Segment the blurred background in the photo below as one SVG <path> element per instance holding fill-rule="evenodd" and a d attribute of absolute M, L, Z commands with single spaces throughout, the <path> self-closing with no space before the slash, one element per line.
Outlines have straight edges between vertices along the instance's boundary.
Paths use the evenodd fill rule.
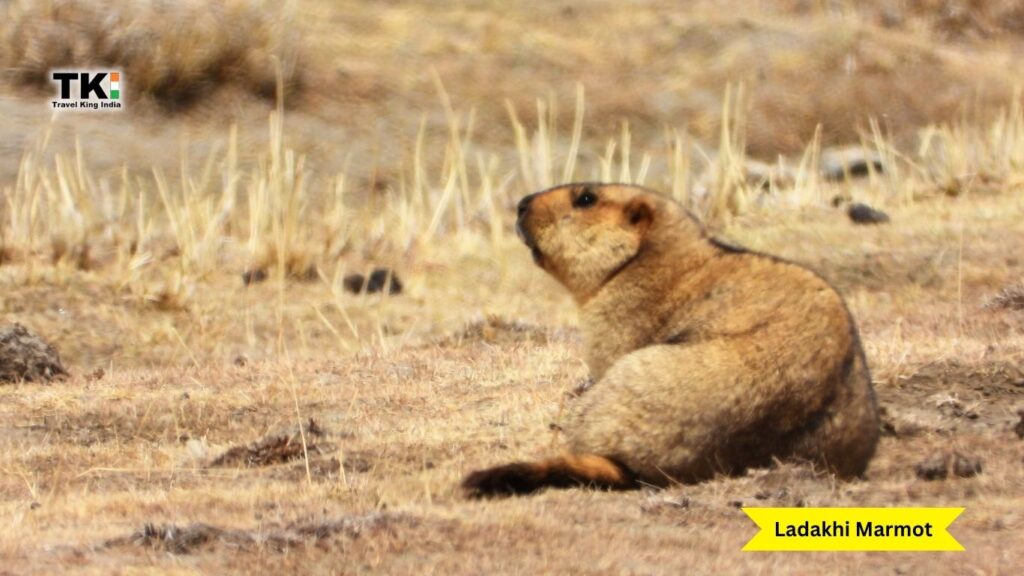
<path fill-rule="evenodd" d="M 859 143 L 872 118 L 894 140 L 909 147 L 924 124 L 979 118 L 1010 101 L 1023 68 L 1024 6 L 1014 0 L 907 0 L 854 2 L 833 0 L 725 1 L 461 2 L 397 1 L 392 2 L 228 0 L 199 1 L 125 0 L 5 0 L 0 3 L 0 67 L 2 74 L 0 177 L 13 178 L 20 155 L 51 120 L 49 70 L 56 67 L 117 67 L 124 70 L 128 110 L 115 116 L 68 115 L 57 120 L 50 151 L 73 147 L 74 135 L 89 143 L 83 155 L 96 169 L 178 164 L 175 153 L 186 135 L 198 154 L 236 122 L 246 151 L 265 134 L 266 111 L 275 104 L 277 72 L 283 76 L 289 145 L 312 158 L 319 170 L 340 170 L 343 165 L 368 184 L 377 170 L 377 185 L 394 180 L 404 146 L 421 129 L 443 133 L 450 128 L 444 105 L 473 114 L 474 144 L 489 152 L 515 154 L 509 108 L 528 126 L 536 125 L 538 97 L 557 106 L 557 128 L 571 131 L 577 83 L 585 89 L 584 138 L 607 139 L 628 122 L 635 142 L 653 150 L 665 144 L 665 129 L 685 132 L 712 149 L 718 141 L 726 86 L 742 87 L 746 152 L 766 162 L 803 152 L 820 125 L 823 146 Z"/>
<path fill-rule="evenodd" d="M 189 0 L 0 0 L 0 265 L 9 292 L 0 312 L 48 327 L 69 354 L 92 360 L 182 362 L 182 339 L 201 338 L 190 358 L 230 358 L 239 349 L 260 357 L 294 334 L 307 338 L 311 355 L 323 340 L 350 350 L 397 335 L 442 331 L 488 309 L 510 317 L 542 315 L 520 289 L 537 280 L 511 230 L 511 211 L 518 197 L 562 181 L 597 180 L 641 183 L 672 194 L 717 231 L 820 268 L 835 267 L 839 286 L 877 277 L 883 291 L 889 274 L 830 264 L 839 237 L 816 231 L 811 241 L 792 242 L 793 230 L 768 232 L 764 223 L 822 222 L 832 232 L 850 201 L 888 210 L 975 192 L 1017 192 L 1024 184 L 1024 122 L 1018 92 L 1024 66 L 1024 5 L 1010 0 L 918 0 L 850 2 L 836 0 L 512 2 Z M 53 112 L 54 69 L 120 69 L 124 110 Z M 343 278 L 354 270 L 367 272 L 380 265 L 400 270 L 409 293 L 434 302 L 463 301 L 465 312 L 394 303 L 343 308 Z M 850 258 L 877 251 L 896 276 L 934 269 L 950 254 L 906 256 L 883 244 L 855 249 Z M 264 310 L 261 297 L 259 289 L 277 296 L 277 308 Z M 557 287 L 547 286 L 553 310 L 564 310 Z M 490 285 L 514 295 L 498 306 Z M 270 278 L 274 287 L 239 291 Z M 150 331 L 142 340 L 116 335 Z"/>

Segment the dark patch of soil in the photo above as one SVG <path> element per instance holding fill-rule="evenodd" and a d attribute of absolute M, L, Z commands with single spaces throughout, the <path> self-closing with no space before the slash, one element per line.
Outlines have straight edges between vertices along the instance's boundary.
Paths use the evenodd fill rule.
<path fill-rule="evenodd" d="M 909 438 L 932 432 L 946 437 L 964 431 L 988 432 L 1004 431 L 1013 424 L 1007 413 L 1006 405 L 1014 406 L 1024 395 L 1024 374 L 1021 367 L 1011 362 L 996 361 L 973 364 L 951 361 L 920 366 L 911 376 L 876 386 L 882 420 L 882 434 L 898 438 Z"/>
<path fill-rule="evenodd" d="M 664 516 L 678 516 L 684 524 L 687 516 L 697 510 L 729 510 L 746 506 L 765 507 L 800 507 L 818 505 L 836 505 L 834 489 L 835 479 L 829 474 L 807 462 L 776 462 L 771 467 L 750 469 L 743 475 L 719 477 L 715 480 L 694 485 L 680 485 L 663 491 L 653 492 L 641 503 L 640 508 L 645 515 Z"/>
<path fill-rule="evenodd" d="M 218 467 L 259 467 L 285 463 L 300 458 L 309 453 L 319 453 L 322 447 L 317 445 L 315 441 L 326 434 L 316 421 L 310 418 L 305 427 L 305 447 L 303 443 L 303 435 L 299 431 L 289 434 L 273 434 L 247 446 L 236 446 L 229 449 L 211 462 L 209 466 Z"/>
<path fill-rule="evenodd" d="M 63 365 L 57 349 L 20 324 L 15 323 L 0 331 L 0 382 L 39 381 L 48 382 L 69 376 Z"/>
<path fill-rule="evenodd" d="M 933 392 L 948 387 L 956 387 L 977 392 L 986 397 L 1006 395 L 1011 396 L 1024 396 L 1024 365 L 1003 361 L 992 361 L 974 364 L 956 361 L 948 361 L 921 366 L 912 376 L 900 383 L 901 388 Z"/>
<path fill-rule="evenodd" d="M 109 540 L 104 543 L 104 547 L 140 546 L 176 554 L 187 554 L 221 545 L 237 548 L 249 549 L 259 547 L 266 547 L 276 551 L 283 551 L 298 545 L 317 542 L 336 536 L 355 538 L 394 529 L 397 525 L 413 525 L 416 521 L 411 517 L 403 514 L 374 513 L 363 516 L 345 517 L 333 520 L 295 524 L 280 529 L 238 530 L 222 528 L 197 522 L 183 527 L 171 524 L 147 524 L 140 530 L 130 535 Z"/>

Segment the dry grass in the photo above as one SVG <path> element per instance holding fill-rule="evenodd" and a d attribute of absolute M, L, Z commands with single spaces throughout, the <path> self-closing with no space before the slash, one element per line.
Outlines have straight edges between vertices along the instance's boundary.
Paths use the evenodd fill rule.
<path fill-rule="evenodd" d="M 905 333 L 897 341 L 888 333 L 890 309 L 859 307 L 890 431 L 866 480 L 838 486 L 806 469 L 790 467 L 658 493 L 605 494 L 576 490 L 505 502 L 466 502 L 455 489 L 460 475 L 481 464 L 545 453 L 553 439 L 548 429 L 564 393 L 584 377 L 574 333 L 539 335 L 498 321 L 445 342 L 369 351 L 349 358 L 292 363 L 208 364 L 201 369 L 117 370 L 95 381 L 80 375 L 63 387 L 26 385 L 4 389 L 4 514 L 12 521 L 0 538 L 3 554 L 27 570 L 44 571 L 53 566 L 90 572 L 123 565 L 166 569 L 181 561 L 198 571 L 263 570 L 424 572 L 445 571 L 678 571 L 698 564 L 708 574 L 773 568 L 810 571 L 823 560 L 812 555 L 741 555 L 737 552 L 753 530 L 737 505 L 966 505 L 968 510 L 953 530 L 969 550 L 962 561 L 985 573 L 1003 573 L 1019 562 L 1021 461 L 1024 447 L 1010 432 L 1016 375 L 991 371 L 999 358 L 1012 357 L 1024 338 L 1019 329 L 1008 339 L 1000 324 L 1005 317 L 972 312 L 965 335 L 954 342 L 949 326 L 928 326 L 946 314 L 933 300 L 930 311 L 904 319 Z M 310 440 L 307 455 L 264 466 L 213 467 L 223 451 L 296 426 L 315 417 L 322 434 Z M 928 482 L 915 478 L 914 465 L 951 446 L 984 460 L 984 473 L 971 479 Z M 864 568 L 948 571 L 941 555 L 853 555 L 828 555 L 831 569 L 846 572 Z M 934 363 L 957 349 L 967 366 Z M 554 292 L 539 291 L 538 308 L 555 308 Z M 954 398 L 969 410 L 948 413 L 940 396 Z M 889 347 L 896 347 L 906 363 L 899 366 Z M 849 289 L 860 302 L 869 297 L 864 290 Z M 975 355 L 987 346 L 998 346 L 994 353 Z M 944 288 L 956 275 L 945 273 Z"/>
<path fill-rule="evenodd" d="M 878 6 L 772 4 L 742 17 L 704 2 L 683 13 L 655 2 L 587 8 L 556 3 L 498 13 L 485 1 L 441 11 L 424 4 L 380 5 L 310 2 L 295 18 L 316 61 L 346 78 L 291 110 L 240 107 L 227 123 L 200 106 L 173 121 L 192 137 L 174 154 L 174 136 L 148 127 L 172 117 L 143 110 L 119 115 L 138 138 L 131 149 L 99 145 L 91 118 L 70 116 L 18 126 L 21 145 L 0 149 L 11 175 L 0 179 L 0 321 L 20 321 L 55 342 L 72 374 L 63 384 L 0 387 L 0 555 L 15 572 L 78 571 L 490 573 L 862 572 L 1009 573 L 1021 563 L 1024 446 L 1012 432 L 1024 382 L 1024 312 L 1013 305 L 1024 262 L 1010 247 L 1024 245 L 1024 112 L 1009 88 L 991 92 L 996 105 L 959 115 L 942 107 L 967 84 L 1005 81 L 1015 40 L 1011 9 L 991 4 L 960 32 L 911 2 L 896 23 Z M 843 291 L 860 326 L 884 413 L 885 438 L 866 479 L 844 485 L 791 465 L 663 492 L 609 494 L 576 489 L 509 501 L 467 502 L 455 489 L 462 474 L 486 464 L 548 453 L 559 445 L 552 428 L 565 394 L 586 377 L 575 313 L 565 292 L 533 266 L 510 227 L 518 196 L 558 182 L 583 179 L 633 181 L 669 191 L 731 240 L 813 266 Z M 739 504 L 840 506 L 963 505 L 968 509 L 952 530 L 968 549 L 953 565 L 945 555 L 856 554 L 744 555 L 737 552 L 753 531 Z M 829 142 L 856 142 L 881 157 L 885 169 L 855 181 L 824 181 L 817 168 Z M 929 482 L 915 477 L 914 465 L 952 449 L 983 461 L 977 477 Z M 392 268 L 404 284 L 401 295 L 348 293 L 345 277 L 379 267 Z M 831 201 L 838 196 L 886 209 L 890 224 L 856 227 Z M 392 126 L 375 133 L 365 125 L 384 111 Z M 12 11 L 59 5 L 14 2 Z"/>
<path fill-rule="evenodd" d="M 413 126 L 422 107 L 422 95 L 431 93 L 431 79 L 421 72 L 434 68 L 443 80 L 459 83 L 458 98 L 477 107 L 480 125 L 491 125 L 502 118 L 506 99 L 512 102 L 530 124 L 535 118 L 533 101 L 538 94 L 554 93 L 560 102 L 571 102 L 577 80 L 585 85 L 588 95 L 587 136 L 607 136 L 628 119 L 635 134 L 651 141 L 661 138 L 666 123 L 703 141 L 715 141 L 721 129 L 721 97 L 727 85 L 742 83 L 748 88 L 749 148 L 754 157 L 772 163 L 778 154 L 800 154 L 820 126 L 824 145 L 858 143 L 874 117 L 897 139 L 912 139 L 915 128 L 930 122 L 945 122 L 1010 98 L 1021 64 L 1014 54 L 1021 41 L 1011 2 L 976 2 L 988 8 L 976 23 L 991 22 L 992 35 L 979 39 L 968 33 L 951 35 L 947 16 L 967 7 L 971 2 L 947 2 L 949 10 L 932 8 L 939 2 L 874 3 L 852 2 L 758 2 L 706 0 L 681 4 L 664 0 L 649 0 L 639 3 L 593 2 L 583 6 L 563 1 L 533 5 L 527 10 L 497 10 L 494 1 L 473 2 L 439 12 L 430 3 L 407 2 L 361 11 L 356 1 L 339 4 L 346 17 L 332 18 L 338 7 L 309 4 L 311 50 L 347 56 L 330 64 L 344 81 L 331 94 L 363 109 L 411 115 L 402 123 Z M 571 126 L 572 116 L 564 115 L 561 129 Z"/>

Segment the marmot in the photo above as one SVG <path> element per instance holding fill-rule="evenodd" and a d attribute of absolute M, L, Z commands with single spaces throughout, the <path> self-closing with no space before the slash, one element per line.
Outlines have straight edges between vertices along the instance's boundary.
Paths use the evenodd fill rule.
<path fill-rule="evenodd" d="M 585 183 L 564 185 L 527 196 L 518 205 L 517 231 L 539 266 L 565 285 L 580 307 L 587 362 L 593 383 L 571 402 L 562 426 L 568 445 L 568 454 L 534 463 L 515 463 L 471 473 L 462 484 L 472 497 L 531 492 L 544 487 L 586 485 L 615 489 L 698 482 L 719 474 L 735 474 L 782 459 L 811 461 L 844 479 L 862 475 L 874 453 L 880 430 L 876 401 L 857 328 L 840 294 L 815 272 L 787 261 L 714 240 L 688 211 L 666 196 L 637 186 Z"/>

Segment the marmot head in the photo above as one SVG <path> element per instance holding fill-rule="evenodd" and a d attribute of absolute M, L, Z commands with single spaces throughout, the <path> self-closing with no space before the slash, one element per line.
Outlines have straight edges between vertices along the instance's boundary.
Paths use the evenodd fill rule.
<path fill-rule="evenodd" d="M 682 208 L 659 194 L 636 186 L 585 183 L 564 185 L 526 196 L 518 205 L 517 232 L 532 252 L 535 262 L 561 282 L 578 301 L 584 301 L 634 260 L 644 247 L 646 238 L 656 223 L 671 213 L 682 212 Z"/>

